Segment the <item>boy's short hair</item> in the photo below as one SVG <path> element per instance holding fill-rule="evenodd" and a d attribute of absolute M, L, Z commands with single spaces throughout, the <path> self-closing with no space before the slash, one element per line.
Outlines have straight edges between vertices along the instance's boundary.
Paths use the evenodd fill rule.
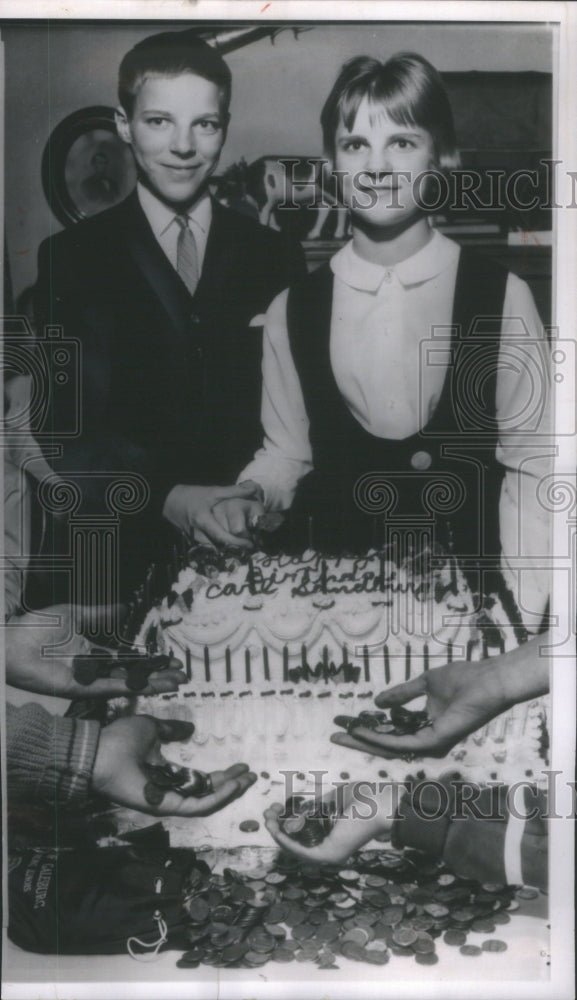
<path fill-rule="evenodd" d="M 323 108 L 321 118 L 325 151 L 331 158 L 334 154 L 334 142 L 337 129 L 342 120 L 347 129 L 352 129 L 361 102 L 365 97 L 373 105 L 383 104 L 387 114 L 396 124 L 417 126 L 429 132 L 434 142 L 437 164 L 440 169 L 449 169 L 459 164 L 452 110 L 440 74 L 427 60 L 415 53 L 403 52 L 395 55 L 385 62 L 366 56 L 356 57 L 344 64 Z"/>
<path fill-rule="evenodd" d="M 227 114 L 231 95 L 231 71 L 219 52 L 199 37 L 194 30 L 159 33 L 149 37 L 136 44 L 123 58 L 119 68 L 118 83 L 118 96 L 120 104 L 129 118 L 132 116 L 137 93 L 139 88 L 148 76 L 162 76 L 173 77 L 188 73 L 195 74 L 217 85 L 221 92 L 222 111 Z"/>

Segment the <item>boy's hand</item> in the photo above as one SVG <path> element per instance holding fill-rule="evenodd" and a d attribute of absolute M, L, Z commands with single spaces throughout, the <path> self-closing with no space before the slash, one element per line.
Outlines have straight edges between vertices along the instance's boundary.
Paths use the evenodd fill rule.
<path fill-rule="evenodd" d="M 150 781 L 143 764 L 166 764 L 161 752 L 162 743 L 189 739 L 194 728 L 192 724 L 176 720 L 160 720 L 146 715 L 119 719 L 101 730 L 92 779 L 92 790 L 119 804 L 157 816 L 178 815 L 188 817 L 210 815 L 240 796 L 256 781 L 256 775 L 250 771 L 247 764 L 235 764 L 223 771 L 210 772 L 213 792 L 200 798 L 186 797 L 173 788 L 159 789 L 161 801 L 154 805 L 150 804 L 145 795 L 145 786 Z"/>
<path fill-rule="evenodd" d="M 360 781 L 341 787 L 338 794 L 342 807 L 330 833 L 321 844 L 308 848 L 283 832 L 280 820 L 286 807 L 279 803 L 272 804 L 264 813 L 266 828 L 282 849 L 307 861 L 323 864 L 340 864 L 366 843 L 375 838 L 388 840 L 398 801 L 398 787 L 390 783 L 378 791 L 367 791 L 367 783 Z"/>
<path fill-rule="evenodd" d="M 166 499 L 163 510 L 163 516 L 179 530 L 201 542 L 247 549 L 252 547 L 250 540 L 241 534 L 236 534 L 229 529 L 227 517 L 215 517 L 215 508 L 225 501 L 252 501 L 262 509 L 261 498 L 261 488 L 255 483 L 251 481 L 228 487 L 181 485 L 173 487 Z"/>
<path fill-rule="evenodd" d="M 91 652 L 96 649 L 113 659 L 123 654 L 117 650 L 98 648 L 82 634 L 83 625 L 89 617 L 93 631 L 99 621 L 110 616 L 110 608 L 86 608 L 69 605 L 56 605 L 12 619 L 5 629 L 6 681 L 12 686 L 33 692 L 69 699 L 89 698 L 108 698 L 131 695 L 135 692 L 127 687 L 124 669 L 112 670 L 113 676 L 98 678 L 88 685 L 79 683 L 74 676 L 74 662 L 77 657 L 88 657 L 87 662 L 97 664 L 100 658 L 91 656 Z M 149 675 L 146 685 L 138 694 L 149 695 L 178 690 L 178 686 L 187 680 L 178 660 L 173 659 L 167 668 Z"/>

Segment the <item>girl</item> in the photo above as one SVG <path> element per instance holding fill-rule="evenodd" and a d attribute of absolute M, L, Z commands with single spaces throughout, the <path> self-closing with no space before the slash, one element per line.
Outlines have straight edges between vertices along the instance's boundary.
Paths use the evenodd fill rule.
<path fill-rule="evenodd" d="M 439 73 L 420 55 L 401 53 L 384 63 L 370 57 L 358 57 L 344 65 L 321 113 L 325 151 L 337 175 L 352 224 L 352 239 L 330 261 L 272 302 L 265 325 L 262 419 L 265 433 L 264 445 L 239 478 L 260 484 L 266 509 L 290 510 L 290 529 L 294 546 L 308 543 L 326 551 L 359 550 L 391 539 L 382 532 L 408 525 L 423 538 L 447 545 L 471 567 L 500 563 L 529 623 L 538 624 L 546 599 L 547 577 L 528 562 L 519 585 L 522 558 L 546 556 L 544 513 L 536 497 L 539 480 L 547 471 L 538 437 L 545 432 L 547 405 L 547 351 L 541 324 L 528 286 L 484 257 L 477 257 L 430 227 L 427 209 L 448 186 L 445 175 L 458 162 L 452 113 Z M 214 513 L 233 531 L 241 535 L 257 504 L 232 502 Z"/>

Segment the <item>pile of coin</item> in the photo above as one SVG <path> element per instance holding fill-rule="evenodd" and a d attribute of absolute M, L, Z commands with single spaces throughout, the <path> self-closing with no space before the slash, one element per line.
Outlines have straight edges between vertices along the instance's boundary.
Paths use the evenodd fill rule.
<path fill-rule="evenodd" d="M 78 656 L 73 659 L 73 676 L 77 683 L 89 687 L 97 678 L 108 678 L 113 671 L 123 670 L 127 689 L 134 692 L 142 691 L 147 687 L 150 674 L 167 669 L 170 663 L 170 657 L 166 655 L 155 655 L 146 657 L 133 654 L 126 656 L 110 656 L 110 652 L 94 649 L 89 656 Z"/>
<path fill-rule="evenodd" d="M 293 795 L 286 800 L 283 814 L 279 820 L 281 829 L 284 833 L 305 846 L 310 848 L 322 843 L 332 829 L 336 816 L 337 809 L 336 802 L 306 797 L 299 795 Z"/>
<path fill-rule="evenodd" d="M 195 968 L 202 964 L 219 967 L 255 968 L 269 963 L 310 962 L 323 969 L 338 969 L 339 957 L 384 966 L 393 956 L 412 957 L 418 964 L 431 965 L 437 963 L 436 942 L 442 935 L 445 944 L 459 947 L 463 955 L 474 957 L 486 952 L 504 952 L 508 945 L 493 935 L 499 925 L 510 922 L 510 912 L 518 908 L 515 886 L 484 884 L 454 876 L 443 864 L 432 861 L 415 852 L 364 850 L 353 857 L 345 869 L 301 863 L 291 857 L 280 855 L 272 868 L 259 868 L 242 874 L 229 868 L 219 875 L 198 869 L 188 887 L 184 906 L 189 922 L 187 934 L 191 947 L 176 964 L 183 968 Z M 467 943 L 468 932 L 476 931 L 489 936 L 480 945 Z M 520 899 L 531 890 L 519 889 Z"/>
<path fill-rule="evenodd" d="M 176 790 L 182 797 L 194 797 L 199 798 L 212 793 L 213 788 L 210 776 L 204 772 L 199 771 L 165 761 L 161 764 L 144 763 L 143 767 L 148 779 L 144 787 L 144 796 L 149 804 L 155 806 L 162 802 L 167 791 Z"/>
<path fill-rule="evenodd" d="M 353 735 L 356 728 L 361 727 L 370 729 L 377 734 L 398 736 L 411 735 L 423 728 L 431 726 L 432 722 L 426 711 L 411 711 L 401 706 L 392 706 L 388 715 L 385 711 L 363 711 L 357 716 L 338 715 L 334 720 L 335 724 L 346 729 L 349 734 Z"/>

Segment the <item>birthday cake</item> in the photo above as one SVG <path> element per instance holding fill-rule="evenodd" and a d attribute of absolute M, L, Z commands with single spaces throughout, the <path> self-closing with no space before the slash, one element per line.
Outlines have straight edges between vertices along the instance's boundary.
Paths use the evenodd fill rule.
<path fill-rule="evenodd" d="M 506 594 L 474 594 L 453 555 L 428 550 L 399 559 L 396 553 L 374 550 L 361 557 L 326 558 L 309 549 L 300 556 L 255 554 L 248 559 L 200 548 L 189 553 L 182 567 L 174 566 L 174 580 L 168 594 L 149 609 L 134 644 L 142 651 L 171 653 L 183 663 L 189 681 L 176 692 L 137 700 L 137 712 L 192 721 L 196 730 L 187 745 L 172 744 L 166 753 L 174 762 L 207 771 L 220 770 L 237 761 L 246 761 L 260 778 L 243 798 L 216 816 L 195 821 L 195 840 L 223 846 L 250 840 L 239 825 L 247 819 L 259 822 L 267 805 L 294 792 L 328 792 L 333 783 L 361 777 L 369 781 L 403 780 L 409 773 L 434 777 L 456 764 L 473 780 L 515 780 L 544 766 L 539 750 L 544 707 L 540 701 L 517 706 L 454 749 L 448 759 L 419 761 L 387 760 L 345 749 L 329 742 L 336 715 L 353 716 L 374 707 L 373 700 L 381 690 L 453 660 L 478 660 L 513 648 L 527 636 L 512 614 Z M 182 842 L 191 835 L 182 827 Z"/>

